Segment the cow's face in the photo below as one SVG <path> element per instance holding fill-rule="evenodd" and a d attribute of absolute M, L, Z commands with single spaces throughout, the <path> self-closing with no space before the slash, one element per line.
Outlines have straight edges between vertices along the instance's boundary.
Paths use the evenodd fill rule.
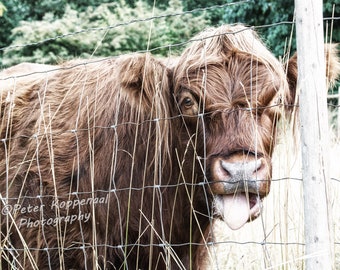
<path fill-rule="evenodd" d="M 189 47 L 184 53 L 175 71 L 175 93 L 179 109 L 189 132 L 193 134 L 198 134 L 202 150 L 197 154 L 204 156 L 207 179 L 209 183 L 209 188 L 214 198 L 215 213 L 224 219 L 232 229 L 240 228 L 244 223 L 257 217 L 260 213 L 262 200 L 268 193 L 270 189 L 271 171 L 271 159 L 275 138 L 275 128 L 281 105 L 283 96 L 288 89 L 283 70 L 280 64 L 265 48 L 262 44 L 255 44 L 263 49 L 265 57 L 257 53 L 257 48 L 247 53 L 246 48 L 226 48 L 223 40 L 227 36 L 220 36 L 214 41 L 208 39 L 203 41 L 193 49 Z M 220 47 L 211 49 L 213 42 Z M 253 42 L 259 42 L 254 35 Z"/>

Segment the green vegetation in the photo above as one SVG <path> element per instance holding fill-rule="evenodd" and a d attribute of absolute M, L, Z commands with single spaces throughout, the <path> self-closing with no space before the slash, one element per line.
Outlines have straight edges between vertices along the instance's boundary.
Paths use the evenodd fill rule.
<path fill-rule="evenodd" d="M 294 24 L 294 0 L 284 1 L 252 0 L 236 2 L 229 1 L 230 5 L 221 0 L 208 1 L 204 0 L 156 0 L 120 0 L 116 1 L 104 0 L 44 0 L 40 1 L 20 0 L 9 0 L 4 3 L 0 2 L 0 67 L 8 66 L 24 61 L 44 63 L 54 63 L 76 57 L 97 57 L 108 56 L 137 51 L 152 50 L 154 54 L 165 56 L 170 53 L 174 54 L 183 48 L 169 45 L 185 42 L 196 33 L 210 25 L 240 22 L 250 25 L 256 26 L 267 44 L 277 56 L 281 56 L 285 53 L 289 43 Z M 334 14 L 340 14 L 340 0 L 325 0 L 324 5 L 324 17 L 332 17 L 333 6 L 335 6 Z M 339 20 L 334 20 L 333 33 L 333 42 L 340 42 Z M 329 33 L 331 19 L 327 21 Z M 203 11 L 199 8 L 209 8 Z M 292 45 L 294 51 L 294 39 Z"/>

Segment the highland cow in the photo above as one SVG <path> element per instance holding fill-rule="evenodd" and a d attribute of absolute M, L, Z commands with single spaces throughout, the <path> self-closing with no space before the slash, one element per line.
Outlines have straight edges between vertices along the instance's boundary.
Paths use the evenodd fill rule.
<path fill-rule="evenodd" d="M 34 76 L 16 77 L 16 68 L 2 72 L 0 88 L 0 126 L 1 242 L 1 260 L 3 268 L 36 269 L 94 269 L 186 269 L 198 266 L 197 247 L 204 244 L 206 233 L 213 218 L 221 218 L 233 229 L 238 229 L 261 213 L 261 202 L 270 190 L 271 160 L 276 134 L 276 124 L 290 95 L 287 79 L 282 65 L 265 47 L 253 31 L 240 25 L 210 29 L 198 35 L 171 68 L 149 54 L 126 55 L 111 59 L 70 61 L 53 68 L 40 66 Z M 295 74 L 289 82 L 297 79 Z"/>

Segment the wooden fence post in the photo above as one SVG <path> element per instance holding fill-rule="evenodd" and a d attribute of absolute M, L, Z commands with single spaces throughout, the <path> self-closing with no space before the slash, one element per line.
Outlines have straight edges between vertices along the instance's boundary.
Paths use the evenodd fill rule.
<path fill-rule="evenodd" d="M 300 91 L 300 112 L 303 182 L 304 195 L 305 249 L 305 269 L 309 270 L 324 269 L 322 270 L 332 269 L 332 245 L 334 244 L 331 238 L 332 232 L 331 214 L 328 207 L 329 194 L 328 187 L 330 179 L 329 174 L 329 164 L 327 156 L 329 152 L 329 136 L 327 110 L 327 94 L 325 76 L 325 66 L 323 38 L 323 29 L 322 0 L 295 0 L 296 16 L 296 28 L 299 77 L 298 82 L 298 87 Z"/>

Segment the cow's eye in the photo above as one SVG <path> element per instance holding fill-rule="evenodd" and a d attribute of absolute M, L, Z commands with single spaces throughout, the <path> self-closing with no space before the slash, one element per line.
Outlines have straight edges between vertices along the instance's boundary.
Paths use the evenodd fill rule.
<path fill-rule="evenodd" d="M 182 102 L 183 106 L 185 106 L 187 108 L 189 108 L 193 106 L 193 102 L 191 98 L 187 97 L 185 99 L 184 97 L 183 104 Z"/>

